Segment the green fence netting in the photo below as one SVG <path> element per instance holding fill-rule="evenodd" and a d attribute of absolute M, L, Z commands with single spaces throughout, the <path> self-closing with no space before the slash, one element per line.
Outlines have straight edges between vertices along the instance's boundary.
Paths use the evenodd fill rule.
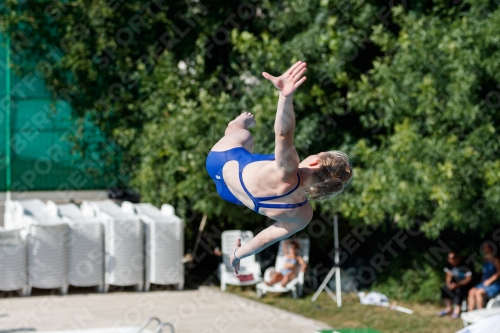
<path fill-rule="evenodd" d="M 120 157 L 118 147 L 106 141 L 98 129 L 87 122 L 83 134 L 86 139 L 87 149 L 83 155 L 81 151 L 75 150 L 70 138 L 75 130 L 77 120 L 73 115 L 71 106 L 65 101 L 54 101 L 45 86 L 44 81 L 33 73 L 20 77 L 6 68 L 6 48 L 4 39 L 0 34 L 0 191 L 6 191 L 6 111 L 11 113 L 10 129 L 11 133 L 10 147 L 11 155 L 11 191 L 67 190 L 103 189 L 116 186 Z M 11 81 L 11 110 L 6 110 L 6 76 L 10 73 Z M 11 56 L 11 62 L 15 64 L 15 59 Z M 105 150 L 106 160 L 102 159 Z"/>

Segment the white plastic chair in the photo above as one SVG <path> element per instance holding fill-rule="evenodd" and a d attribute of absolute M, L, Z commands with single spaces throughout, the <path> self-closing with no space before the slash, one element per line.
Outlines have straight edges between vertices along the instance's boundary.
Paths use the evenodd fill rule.
<path fill-rule="evenodd" d="M 491 298 L 488 302 L 486 306 L 486 309 L 499 308 L 500 306 L 500 294 L 499 294 L 495 297 Z"/>
<path fill-rule="evenodd" d="M 483 319 L 493 315 L 500 314 L 500 294 L 495 297 L 491 298 L 484 309 L 475 310 L 466 312 L 462 312 L 461 316 L 462 322 L 463 320 L 464 327 L 482 320 Z"/>
<path fill-rule="evenodd" d="M 227 285 L 246 286 L 256 284 L 262 280 L 261 268 L 259 263 L 255 259 L 255 255 L 245 258 L 240 261 L 240 267 L 239 276 L 252 275 L 252 278 L 246 281 L 241 281 L 234 273 L 233 267 L 231 266 L 230 261 L 237 238 L 241 238 L 241 245 L 245 244 L 254 237 L 253 233 L 249 231 L 231 230 L 222 232 L 222 251 L 223 261 L 219 267 L 221 286 L 221 290 L 225 291 Z"/>
<path fill-rule="evenodd" d="M 297 298 L 302 296 L 304 281 L 304 272 L 299 271 L 296 277 L 290 281 L 283 287 L 280 282 L 275 283 L 274 285 L 270 286 L 263 282 L 258 283 L 256 287 L 257 297 L 261 297 L 268 292 L 274 292 L 279 293 L 288 292 L 292 293 L 293 298 Z M 271 274 L 275 272 L 280 272 L 284 267 L 285 260 L 286 258 L 284 254 L 284 243 L 290 240 L 289 239 L 280 241 L 278 253 L 275 266 L 267 268 L 264 274 L 264 281 L 269 281 L 271 278 Z M 308 263 L 309 259 L 309 254 L 310 242 L 309 238 L 300 238 L 296 239 L 298 242 L 300 247 L 297 254 L 302 257 L 305 263 Z"/>

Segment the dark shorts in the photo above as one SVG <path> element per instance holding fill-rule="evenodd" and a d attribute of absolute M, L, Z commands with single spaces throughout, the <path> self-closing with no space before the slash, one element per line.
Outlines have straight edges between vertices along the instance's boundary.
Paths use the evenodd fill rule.
<path fill-rule="evenodd" d="M 470 287 L 460 287 L 453 290 L 451 290 L 445 285 L 444 284 L 441 288 L 441 298 L 444 299 L 452 299 L 454 305 L 461 305 L 463 300 L 466 298 Z"/>

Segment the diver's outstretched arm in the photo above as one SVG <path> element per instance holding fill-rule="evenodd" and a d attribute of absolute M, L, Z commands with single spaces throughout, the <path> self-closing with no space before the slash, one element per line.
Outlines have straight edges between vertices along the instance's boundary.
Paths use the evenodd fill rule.
<path fill-rule="evenodd" d="M 306 70 L 306 62 L 298 61 L 288 69 L 285 73 L 278 77 L 275 77 L 266 72 L 261 73 L 263 76 L 274 84 L 277 89 L 280 90 L 281 94 L 285 97 L 292 95 L 293 93 L 306 79 L 306 77 L 302 77 Z"/>
<path fill-rule="evenodd" d="M 240 267 L 240 260 L 244 258 L 255 254 L 263 250 L 273 244 L 298 232 L 308 225 L 309 220 L 300 223 L 294 222 L 277 222 L 259 233 L 245 245 L 241 246 L 241 240 L 238 239 L 231 257 L 231 263 L 236 274 L 238 274 Z M 237 259 L 234 258 L 235 253 Z"/>
<path fill-rule="evenodd" d="M 289 176 L 296 173 L 300 160 L 298 155 L 294 146 L 294 134 L 296 122 L 293 107 L 293 92 L 307 79 L 303 75 L 307 69 L 305 62 L 298 61 L 287 70 L 284 74 L 279 77 L 275 77 L 265 72 L 261 73 L 265 78 L 271 81 L 280 92 L 274 128 L 275 132 L 275 158 L 278 170 L 281 176 L 282 180 L 286 181 Z"/>
<path fill-rule="evenodd" d="M 282 181 L 288 181 L 292 174 L 295 181 L 297 171 L 300 161 L 300 159 L 294 145 L 295 117 L 293 107 L 293 94 L 285 98 L 280 92 L 275 123 L 275 161 L 278 175 Z"/>

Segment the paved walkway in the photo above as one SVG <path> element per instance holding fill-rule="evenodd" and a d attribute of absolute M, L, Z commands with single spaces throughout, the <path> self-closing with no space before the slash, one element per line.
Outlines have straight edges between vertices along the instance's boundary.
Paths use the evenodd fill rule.
<path fill-rule="evenodd" d="M 211 287 L 202 287 L 198 290 L 186 291 L 163 291 L 142 293 L 126 292 L 103 294 L 76 294 L 64 296 L 35 296 L 24 298 L 0 298 L 0 333 L 9 333 L 29 331 L 52 331 L 69 330 L 81 333 L 86 329 L 137 326 L 152 315 L 173 324 L 177 333 L 220 333 L 224 332 L 279 333 L 312 333 L 317 329 L 329 327 L 325 324 L 316 321 L 227 293 Z"/>

